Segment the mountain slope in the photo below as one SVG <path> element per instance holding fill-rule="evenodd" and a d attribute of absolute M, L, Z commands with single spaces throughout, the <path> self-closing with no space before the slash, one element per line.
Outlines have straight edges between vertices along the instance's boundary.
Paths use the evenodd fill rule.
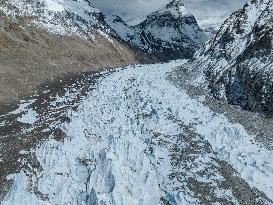
<path fill-rule="evenodd" d="M 88 1 L 80 0 L 76 1 L 68 0 L 63 1 L 53 0 L 43 0 L 27 1 L 8 0 L 0 2 L 0 74 L 0 103 L 8 103 L 12 100 L 17 100 L 31 93 L 35 88 L 46 81 L 52 81 L 56 78 L 70 74 L 91 71 L 106 67 L 117 67 L 136 63 L 149 61 L 145 56 L 140 53 L 135 51 L 117 39 L 108 35 L 110 31 L 104 20 L 102 13 L 90 5 Z"/>
<path fill-rule="evenodd" d="M 215 97 L 222 98 L 226 98 L 228 102 L 241 106 L 246 109 L 254 111 L 262 112 L 270 116 L 273 116 L 273 91 L 272 87 L 273 77 L 273 4 L 272 0 L 252 0 L 246 4 L 243 8 L 234 13 L 226 20 L 217 33 L 206 45 L 206 46 L 197 53 L 194 60 L 182 67 L 187 70 L 191 70 L 197 73 L 204 73 L 200 76 L 195 76 L 196 82 L 207 86 Z"/>
<path fill-rule="evenodd" d="M 15 19 L 19 17 L 29 17 L 32 23 L 34 23 L 39 26 L 47 29 L 57 34 L 63 34 L 86 35 L 91 33 L 90 31 L 92 27 L 97 29 L 106 30 L 108 26 L 105 24 L 103 14 L 97 9 L 92 6 L 89 1 L 85 0 L 65 0 L 61 1 L 57 0 L 35 0 L 31 1 L 23 0 L 7 0 L 2 3 L 2 10 L 5 11 L 8 16 Z"/>
<path fill-rule="evenodd" d="M 181 0 L 174 0 L 163 8 L 149 15 L 137 25 L 130 26 L 123 21 L 120 17 L 116 16 L 108 19 L 108 23 L 123 40 L 138 49 L 146 53 L 154 55 L 164 59 L 191 58 L 198 49 L 203 45 L 207 38 L 203 32 L 199 27 L 194 16 L 187 10 Z"/>

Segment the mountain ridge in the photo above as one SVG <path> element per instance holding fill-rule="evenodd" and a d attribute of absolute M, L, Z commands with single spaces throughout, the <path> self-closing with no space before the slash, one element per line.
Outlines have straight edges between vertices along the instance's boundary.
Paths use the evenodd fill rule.
<path fill-rule="evenodd" d="M 118 15 L 107 19 L 107 22 L 124 41 L 136 48 L 148 54 L 153 54 L 158 56 L 162 59 L 192 58 L 196 50 L 198 50 L 205 42 L 207 38 L 203 31 L 199 27 L 195 18 L 186 8 L 184 3 L 180 0 L 174 0 L 162 8 L 157 11 L 153 12 L 146 17 L 145 20 L 141 20 L 138 24 L 131 26 L 126 24 Z"/>
<path fill-rule="evenodd" d="M 235 12 L 224 22 L 215 36 L 201 49 L 197 52 L 193 60 L 186 64 L 183 68 L 184 69 L 198 73 L 194 83 L 199 84 L 207 88 L 215 98 L 225 98 L 229 103 L 242 106 L 242 108 L 272 116 L 273 112 L 272 106 L 273 100 L 272 85 L 273 73 L 272 41 L 273 43 L 273 2 L 269 0 L 254 0 L 245 4 L 244 8 Z"/>

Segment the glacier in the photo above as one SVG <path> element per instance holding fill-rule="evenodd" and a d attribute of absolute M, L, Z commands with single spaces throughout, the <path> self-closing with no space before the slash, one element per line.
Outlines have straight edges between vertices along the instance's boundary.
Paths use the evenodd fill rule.
<path fill-rule="evenodd" d="M 67 136 L 62 140 L 58 141 L 52 136 L 32 150 L 27 150 L 35 155 L 41 168 L 23 169 L 8 176 L 14 183 L 1 205 L 58 204 L 81 204 L 102 205 L 115 204 L 146 205 L 169 204 L 173 205 L 202 204 L 206 202 L 218 205 L 220 201 L 232 204 L 241 204 L 242 202 L 236 191 L 237 187 L 227 180 L 235 178 L 242 183 L 249 193 L 257 196 L 256 203 L 273 204 L 273 188 L 272 184 L 273 174 L 273 151 L 256 142 L 254 137 L 247 132 L 242 125 L 230 121 L 222 114 L 216 113 L 204 104 L 204 98 L 193 98 L 188 95 L 186 90 L 181 90 L 168 77 L 177 66 L 185 62 L 180 60 L 168 63 L 148 65 L 134 65 L 112 71 L 102 71 L 102 76 L 91 91 L 82 99 L 77 110 L 67 109 L 65 114 L 71 121 L 53 125 L 61 129 Z M 21 106 L 23 111 L 29 116 L 20 121 L 31 124 L 40 117 L 32 109 L 27 112 L 25 106 Z M 76 97 L 68 92 L 54 100 L 60 104 L 67 99 Z M 201 186 L 205 187 L 209 192 L 197 189 Z"/>

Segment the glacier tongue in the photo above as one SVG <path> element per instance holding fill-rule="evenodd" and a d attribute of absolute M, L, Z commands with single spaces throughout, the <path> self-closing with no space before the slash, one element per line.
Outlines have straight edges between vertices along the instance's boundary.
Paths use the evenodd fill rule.
<path fill-rule="evenodd" d="M 248 202 L 272 203 L 273 197 L 273 189 L 271 181 L 273 177 L 273 153 L 254 142 L 254 138 L 248 134 L 241 125 L 231 123 L 222 115 L 213 112 L 202 104 L 202 99 L 193 99 L 186 92 L 177 88 L 166 78 L 173 68 L 181 64 L 181 60 L 165 64 L 131 66 L 119 69 L 112 73 L 105 75 L 83 101 L 77 111 L 67 111 L 70 122 L 63 123 L 58 127 L 66 133 L 67 137 L 62 141 L 55 141 L 52 136 L 36 148 L 35 153 L 42 169 L 35 170 L 31 173 L 25 170 L 10 176 L 15 182 L 12 188 L 2 205 L 15 204 L 123 204 L 137 205 L 144 204 L 150 205 L 165 204 L 217 204 L 217 202 L 241 204 L 244 199 Z M 242 198 L 251 196 L 252 199 Z"/>

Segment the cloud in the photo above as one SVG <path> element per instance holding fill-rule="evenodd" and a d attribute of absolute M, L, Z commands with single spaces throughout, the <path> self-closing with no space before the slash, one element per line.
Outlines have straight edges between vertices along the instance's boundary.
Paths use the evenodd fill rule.
<path fill-rule="evenodd" d="M 130 18 L 144 16 L 148 14 L 153 11 L 157 10 L 165 5 L 172 0 L 90 0 L 93 5 L 98 8 L 102 10 L 106 14 L 117 14 L 123 17 Z M 208 16 L 212 16 L 227 15 L 233 11 L 241 7 L 246 0 L 184 0 L 186 5 L 198 19 Z"/>
<path fill-rule="evenodd" d="M 226 16 L 233 12 L 234 11 L 242 7 L 242 5 L 247 1 L 245 0 L 185 0 L 186 5 L 187 5 L 192 12 L 199 18 L 205 17 L 208 16 Z"/>
<path fill-rule="evenodd" d="M 108 14 L 116 14 L 116 13 L 124 17 L 125 16 L 130 18 L 131 17 L 135 17 L 144 16 L 151 12 L 156 10 L 163 6 L 170 1 L 168 0 L 92 0 L 93 5 Z"/>

